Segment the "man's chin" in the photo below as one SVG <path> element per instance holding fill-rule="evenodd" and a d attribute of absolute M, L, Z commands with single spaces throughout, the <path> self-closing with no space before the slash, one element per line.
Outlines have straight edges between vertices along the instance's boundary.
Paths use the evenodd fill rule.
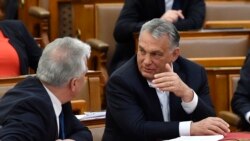
<path fill-rule="evenodd" d="M 142 72 L 142 76 L 149 80 L 152 80 L 154 77 L 154 73 L 144 72 Z"/>

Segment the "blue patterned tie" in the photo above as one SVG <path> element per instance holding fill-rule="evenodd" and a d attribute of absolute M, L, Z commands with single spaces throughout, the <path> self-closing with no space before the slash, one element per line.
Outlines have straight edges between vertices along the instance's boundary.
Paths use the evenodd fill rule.
<path fill-rule="evenodd" d="M 59 132 L 59 138 L 61 139 L 65 139 L 64 125 L 64 117 L 63 110 L 59 116 L 59 123 L 60 127 Z"/>

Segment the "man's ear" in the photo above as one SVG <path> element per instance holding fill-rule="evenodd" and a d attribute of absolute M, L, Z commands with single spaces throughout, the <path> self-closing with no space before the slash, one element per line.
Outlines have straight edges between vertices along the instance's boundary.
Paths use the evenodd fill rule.
<path fill-rule="evenodd" d="M 172 62 L 176 61 L 176 60 L 180 55 L 180 49 L 181 48 L 177 47 L 173 50 L 172 56 L 173 54 L 173 58 Z"/>
<path fill-rule="evenodd" d="M 77 78 L 72 78 L 69 83 L 69 87 L 71 91 L 75 92 L 77 89 L 76 90 L 78 83 Z"/>

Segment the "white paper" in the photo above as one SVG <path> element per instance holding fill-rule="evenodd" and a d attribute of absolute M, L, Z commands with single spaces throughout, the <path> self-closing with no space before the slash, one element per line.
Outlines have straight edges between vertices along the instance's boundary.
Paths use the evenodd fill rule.
<path fill-rule="evenodd" d="M 182 136 L 174 139 L 168 140 L 163 140 L 166 141 L 218 141 L 224 138 L 224 136 L 222 135 L 212 135 L 208 136 Z"/>
<path fill-rule="evenodd" d="M 76 116 L 80 121 L 87 120 L 97 119 L 101 119 L 105 118 L 106 112 L 107 111 L 103 111 L 99 112 L 86 112 L 82 115 L 76 115 Z"/>

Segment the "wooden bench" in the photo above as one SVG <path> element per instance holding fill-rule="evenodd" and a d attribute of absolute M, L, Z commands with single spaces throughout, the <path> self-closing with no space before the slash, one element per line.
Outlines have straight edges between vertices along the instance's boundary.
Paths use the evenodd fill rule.
<path fill-rule="evenodd" d="M 217 29 L 221 29 L 225 28 L 229 29 L 236 28 L 250 28 L 250 19 L 249 15 L 250 11 L 250 2 L 248 1 L 239 0 L 235 1 L 219 1 L 221 0 L 214 1 L 210 1 L 206 0 L 206 14 L 204 26 L 205 29 L 212 29 L 210 28 Z"/>
<path fill-rule="evenodd" d="M 103 91 L 102 84 L 102 76 L 100 71 L 90 71 L 86 74 L 84 87 L 79 95 L 72 100 L 72 105 L 73 111 L 77 111 L 80 113 L 82 113 L 84 111 L 100 111 L 101 109 L 102 93 L 103 95 L 102 89 Z M 16 84 L 17 83 L 23 80 L 28 76 L 31 76 L 29 75 L 24 75 L 16 77 L 0 78 L 0 97 L 2 97 L 9 89 L 13 88 Z M 82 101 L 86 101 L 85 105 L 84 102 Z"/>
<path fill-rule="evenodd" d="M 250 46 L 250 30 L 238 29 L 240 30 L 206 30 L 194 31 L 180 32 L 181 39 L 180 40 L 181 54 L 185 57 L 198 63 L 206 67 L 242 67 L 245 57 Z"/>
<path fill-rule="evenodd" d="M 250 30 L 200 30 L 202 31 L 180 32 L 181 40 L 180 42 L 181 54 L 187 58 L 205 67 L 207 72 L 210 90 L 211 97 L 217 113 L 224 110 L 230 110 L 230 102 L 231 98 L 230 93 L 230 88 L 229 84 L 231 75 L 239 74 L 241 67 L 244 63 L 245 57 L 250 46 Z"/>

